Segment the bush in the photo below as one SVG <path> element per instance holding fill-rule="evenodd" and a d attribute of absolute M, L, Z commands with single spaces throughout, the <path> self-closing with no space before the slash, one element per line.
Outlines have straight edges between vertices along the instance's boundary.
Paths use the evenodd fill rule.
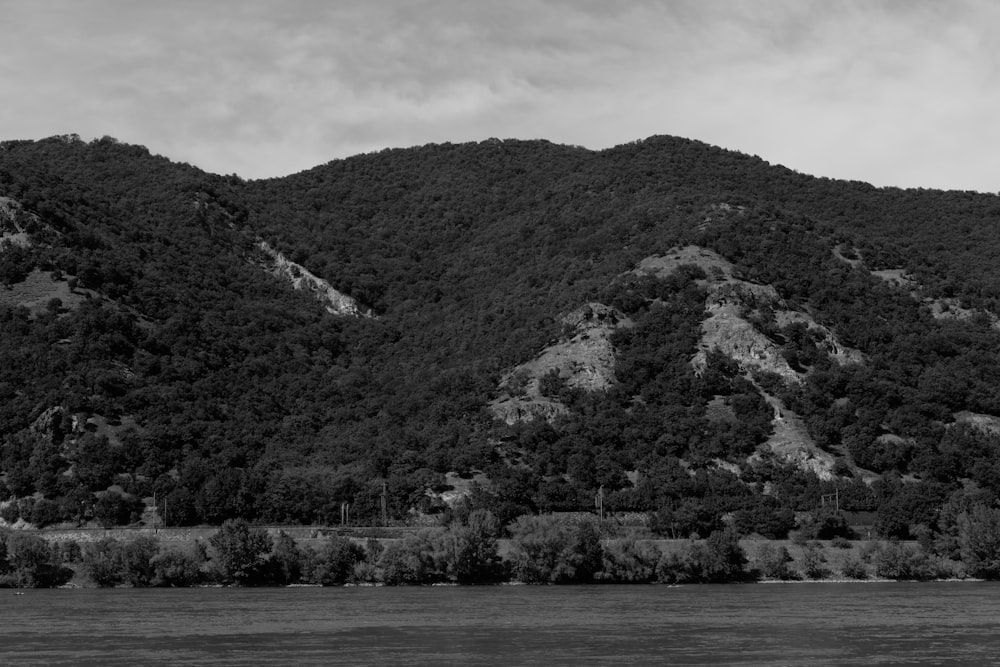
<path fill-rule="evenodd" d="M 428 555 L 431 549 L 422 535 L 410 536 L 398 542 L 393 543 L 386 547 L 379 560 L 379 567 L 382 582 L 388 585 L 412 585 L 433 582 L 435 572 L 428 562 Z"/>
<path fill-rule="evenodd" d="M 657 567 L 662 555 L 659 549 L 654 545 L 644 542 L 638 542 L 633 538 L 611 541 L 603 549 L 601 570 L 595 575 L 595 580 L 611 583 L 649 583 L 657 580 Z"/>
<path fill-rule="evenodd" d="M 308 578 L 311 583 L 319 584 L 324 586 L 339 585 L 353 580 L 356 565 L 365 560 L 366 554 L 364 548 L 347 538 L 332 536 L 324 544 L 319 552 L 313 556 Z"/>
<path fill-rule="evenodd" d="M 83 549 L 82 562 L 84 571 L 95 584 L 100 587 L 113 587 L 119 585 L 124 580 L 118 557 L 119 543 L 115 538 L 106 537 L 96 542 L 87 543 Z"/>
<path fill-rule="evenodd" d="M 153 585 L 165 587 L 185 587 L 197 585 L 203 581 L 204 577 L 203 568 L 206 562 L 204 548 L 198 545 L 193 549 L 184 549 L 172 547 L 161 552 L 151 559 L 151 563 L 153 570 Z"/>
<path fill-rule="evenodd" d="M 223 577 L 240 585 L 247 585 L 264 582 L 269 564 L 269 557 L 272 547 L 272 540 L 264 529 L 253 527 L 244 519 L 230 519 L 225 521 L 216 533 L 210 538 L 209 542 L 215 550 L 215 560 Z"/>
<path fill-rule="evenodd" d="M 843 513 L 828 509 L 821 509 L 805 519 L 799 529 L 801 534 L 808 539 L 829 540 L 837 537 L 846 538 L 852 537 L 852 531 Z"/>
<path fill-rule="evenodd" d="M 968 573 L 974 577 L 988 579 L 1000 579 L 1000 511 L 981 505 L 977 505 L 957 516 L 958 540 L 959 551 Z"/>
<path fill-rule="evenodd" d="M 125 496 L 115 492 L 108 491 L 101 494 L 94 504 L 94 515 L 102 527 L 108 528 L 137 522 L 142 513 L 144 506 L 141 500 L 131 495 Z"/>
<path fill-rule="evenodd" d="M 844 577 L 850 579 L 863 580 L 868 578 L 868 571 L 864 564 L 860 559 L 847 555 L 842 560 L 841 572 Z"/>
<path fill-rule="evenodd" d="M 797 579 L 797 575 L 787 566 L 793 560 L 785 546 L 780 547 L 768 542 L 759 546 L 754 562 L 758 575 L 768 579 L 783 580 Z"/>
<path fill-rule="evenodd" d="M 302 578 L 305 555 L 298 547 L 294 539 L 288 535 L 284 531 L 280 531 L 269 560 L 270 573 L 267 579 L 272 583 L 280 585 L 286 585 L 299 582 Z"/>
<path fill-rule="evenodd" d="M 835 548 L 842 549 L 850 549 L 853 547 L 853 543 L 845 537 L 841 536 L 837 536 L 832 539 L 830 545 Z"/>
<path fill-rule="evenodd" d="M 472 510 L 464 523 L 454 523 L 436 537 L 435 551 L 440 554 L 438 566 L 450 580 L 465 584 L 493 583 L 504 578 L 505 570 L 498 555 L 496 538 L 501 529 L 499 522 L 491 512 L 482 509 Z"/>
<path fill-rule="evenodd" d="M 895 542 L 891 542 L 882 546 L 874 557 L 875 569 L 877 576 L 896 580 L 926 580 L 939 578 L 941 568 L 921 549 L 914 549 Z"/>
<path fill-rule="evenodd" d="M 5 538 L 6 566 L 0 565 L 0 586 L 9 586 L 21 588 L 40 588 L 55 587 L 66 583 L 72 577 L 73 571 L 52 559 L 52 550 L 43 538 L 15 531 L 8 531 Z"/>
<path fill-rule="evenodd" d="M 60 505 L 53 501 L 45 498 L 41 498 L 34 503 L 29 519 L 31 523 L 40 528 L 57 523 L 63 519 Z"/>
<path fill-rule="evenodd" d="M 151 585 L 155 577 L 155 567 L 152 562 L 159 552 L 159 544 L 157 539 L 150 536 L 144 535 L 120 544 L 118 558 L 124 583 L 137 587 L 143 587 Z"/>
<path fill-rule="evenodd" d="M 512 544 L 512 555 L 511 562 L 514 576 L 524 583 L 577 583 L 591 581 L 601 568 L 603 551 L 596 527 L 590 521 L 575 526 L 551 516 L 522 516 L 509 526 Z"/>
<path fill-rule="evenodd" d="M 802 570 L 805 576 L 811 579 L 821 579 L 829 575 L 829 570 L 824 566 L 826 559 L 820 546 L 815 543 L 809 543 L 802 549 Z"/>
<path fill-rule="evenodd" d="M 744 568 L 748 561 L 744 551 L 740 546 L 736 532 L 729 527 L 720 531 L 714 531 L 705 541 L 691 541 L 681 559 L 681 565 L 678 580 L 694 583 L 727 583 L 751 579 L 750 573 Z"/>

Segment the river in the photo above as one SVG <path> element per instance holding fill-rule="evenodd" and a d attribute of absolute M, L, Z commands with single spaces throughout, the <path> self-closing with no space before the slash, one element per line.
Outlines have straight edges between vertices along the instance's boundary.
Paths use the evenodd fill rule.
<path fill-rule="evenodd" d="M 827 583 L 681 586 L 650 586 L 345 588 L 33 590 L 0 590 L 0 665 L 481 665 L 508 664 L 569 665 L 658 664 L 686 665 L 919 664 L 986 664 L 1000 657 L 1000 583 Z"/>

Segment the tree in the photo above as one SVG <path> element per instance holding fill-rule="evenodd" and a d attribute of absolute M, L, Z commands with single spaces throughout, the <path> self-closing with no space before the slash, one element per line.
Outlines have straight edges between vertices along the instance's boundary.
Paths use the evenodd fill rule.
<path fill-rule="evenodd" d="M 388 585 L 410 585 L 433 582 L 437 577 L 437 572 L 433 565 L 433 546 L 428 533 L 422 532 L 417 534 L 408 536 L 404 539 L 388 545 L 379 559 L 378 563 L 381 574 L 381 580 Z"/>
<path fill-rule="evenodd" d="M 130 540 L 123 542 L 119 547 L 118 558 L 124 582 L 136 587 L 145 587 L 151 585 L 156 575 L 156 570 L 153 562 L 159 551 L 159 543 L 156 538 L 148 535 L 141 535 Z"/>
<path fill-rule="evenodd" d="M 86 544 L 83 549 L 82 560 L 84 569 L 92 581 L 100 587 L 115 587 L 123 581 L 123 574 L 120 559 L 120 542 L 114 538 L 106 537 L 100 540 Z"/>
<path fill-rule="evenodd" d="M 649 583 L 655 580 L 657 575 L 657 565 L 662 555 L 660 551 L 655 545 L 645 542 L 638 542 L 633 538 L 612 541 L 603 547 L 601 569 L 595 574 L 595 579 L 602 582 L 615 583 Z"/>
<path fill-rule="evenodd" d="M 6 574 L 0 573 L 0 585 L 5 584 L 21 588 L 35 588 L 56 587 L 68 581 L 74 573 L 60 563 L 53 562 L 53 553 L 45 539 L 18 531 L 11 531 L 6 536 Z M 5 569 L 0 564 L 0 570 Z"/>
<path fill-rule="evenodd" d="M 501 529 L 499 522 L 491 512 L 480 508 L 471 512 L 466 523 L 454 523 L 438 537 L 438 549 L 443 555 L 445 575 L 459 583 L 468 584 L 491 583 L 499 580 L 503 575 L 503 569 L 497 551 L 497 538 Z"/>
<path fill-rule="evenodd" d="M 967 571 L 971 576 L 988 579 L 1000 579 L 1000 510 L 981 505 L 977 505 L 958 516 L 958 540 L 961 557 Z"/>
<path fill-rule="evenodd" d="M 271 577 L 275 583 L 287 585 L 298 582 L 301 578 L 303 573 L 303 554 L 296 544 L 293 538 L 283 531 L 279 531 L 270 559 L 271 567 Z"/>
<path fill-rule="evenodd" d="M 185 549 L 174 547 L 168 548 L 156 555 L 151 561 L 154 572 L 153 584 L 157 586 L 178 587 L 194 586 L 203 579 L 202 567 L 205 562 L 205 555 L 203 547 L 199 544 L 193 549 Z"/>
<path fill-rule="evenodd" d="M 578 583 L 590 581 L 600 569 L 603 555 L 599 534 L 592 522 L 584 522 L 575 526 L 552 516 L 520 516 L 509 528 L 512 550 L 512 566 L 515 576 L 526 583 Z"/>
<path fill-rule="evenodd" d="M 744 566 L 748 563 L 745 553 L 739 544 L 737 533 L 730 527 L 722 530 L 714 531 L 705 541 L 691 541 L 683 560 L 684 573 L 689 581 L 703 583 L 724 583 L 743 580 L 748 576 Z"/>
<path fill-rule="evenodd" d="M 264 529 L 251 526 L 245 519 L 228 519 L 209 540 L 215 551 L 216 560 L 224 577 L 240 585 L 259 583 L 265 571 L 272 547 L 272 540 Z"/>
<path fill-rule="evenodd" d="M 113 491 L 101 493 L 94 505 L 94 516 L 104 528 L 110 528 L 120 525 L 126 525 L 138 520 L 142 510 L 142 501 L 130 495 L 125 496 Z"/>
<path fill-rule="evenodd" d="M 788 580 L 796 577 L 787 565 L 793 560 L 785 546 L 778 547 L 770 542 L 766 542 L 758 548 L 756 556 L 756 566 L 761 576 L 768 579 Z"/>
<path fill-rule="evenodd" d="M 345 583 L 352 577 L 356 564 L 364 560 L 366 554 L 364 548 L 348 538 L 336 536 L 330 536 L 323 545 L 320 550 L 314 557 L 309 575 L 310 582 L 326 586 L 337 585 Z"/>

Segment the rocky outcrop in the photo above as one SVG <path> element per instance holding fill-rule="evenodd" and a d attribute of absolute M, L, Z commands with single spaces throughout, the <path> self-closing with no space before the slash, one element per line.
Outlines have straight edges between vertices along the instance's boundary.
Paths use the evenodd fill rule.
<path fill-rule="evenodd" d="M 968 411 L 963 411 L 954 413 L 955 423 L 970 426 L 990 435 L 1000 435 L 1000 417 L 979 413 L 975 413 Z"/>
<path fill-rule="evenodd" d="M 538 419 L 552 420 L 567 410 L 557 399 L 542 395 L 541 383 L 544 376 L 554 371 L 566 386 L 591 391 L 606 389 L 615 381 L 614 370 L 615 354 L 609 337 L 617 327 L 630 324 L 623 314 L 610 306 L 592 301 L 561 318 L 565 330 L 572 332 L 570 336 L 547 347 L 533 360 L 520 365 L 502 379 L 500 396 L 489 405 L 494 416 L 510 424 Z"/>
<path fill-rule="evenodd" d="M 837 338 L 834 333 L 824 326 L 816 322 L 811 315 L 803 311 L 787 310 L 779 310 L 774 313 L 776 324 L 780 327 L 784 327 L 790 324 L 797 323 L 803 324 L 816 335 L 817 345 L 838 364 L 864 363 L 864 356 L 859 350 L 843 345 Z"/>
<path fill-rule="evenodd" d="M 258 246 L 270 261 L 266 267 L 273 275 L 289 282 L 294 289 L 310 292 L 317 300 L 323 303 L 327 311 L 332 314 L 359 317 L 364 316 L 355 299 L 336 290 L 325 280 L 315 275 L 300 265 L 287 259 L 279 252 L 270 247 L 265 241 L 260 241 Z"/>
<path fill-rule="evenodd" d="M 784 305 L 773 287 L 756 285 L 733 279 L 713 286 L 706 300 L 707 317 L 702 324 L 702 334 L 699 344 L 699 351 L 692 360 L 695 370 L 704 369 L 708 352 L 716 348 L 738 362 L 746 370 L 753 368 L 775 373 L 787 381 L 799 381 L 801 375 L 793 370 L 782 355 L 780 346 L 761 332 L 746 318 L 751 313 L 763 307 L 774 308 Z"/>
<path fill-rule="evenodd" d="M 800 381 L 801 375 L 790 366 L 781 353 L 781 346 L 758 329 L 753 323 L 764 310 L 772 314 L 778 327 L 800 321 L 816 334 L 820 346 L 838 363 L 857 363 L 863 360 L 861 353 L 842 345 L 831 331 L 819 324 L 806 312 L 791 308 L 778 294 L 772 286 L 755 284 L 738 278 L 733 264 L 713 251 L 696 246 L 685 246 L 672 249 L 662 256 L 652 256 L 641 261 L 635 272 L 666 276 L 681 266 L 693 264 L 702 268 L 707 276 L 701 283 L 707 290 L 706 307 L 707 317 L 703 322 L 699 350 L 691 362 L 698 372 L 705 366 L 707 353 L 716 348 L 739 363 L 745 370 L 758 369 L 775 373 L 787 381 Z"/>
<path fill-rule="evenodd" d="M 6 243 L 23 247 L 31 246 L 28 230 L 29 224 L 38 221 L 37 217 L 25 211 L 17 201 L 8 197 L 0 197 L 0 251 Z"/>

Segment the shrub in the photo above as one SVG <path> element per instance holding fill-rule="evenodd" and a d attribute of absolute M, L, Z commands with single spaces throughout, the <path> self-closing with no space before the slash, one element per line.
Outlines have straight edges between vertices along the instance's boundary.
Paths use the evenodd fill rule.
<path fill-rule="evenodd" d="M 319 553 L 314 556 L 311 570 L 308 575 L 308 579 L 313 583 L 327 586 L 343 584 L 353 579 L 356 564 L 365 560 L 366 554 L 364 548 L 347 538 L 331 536 L 323 545 Z"/>
<path fill-rule="evenodd" d="M 681 558 L 680 581 L 687 581 L 695 583 L 724 583 L 747 580 L 751 574 L 744 568 L 748 561 L 745 554 L 738 541 L 738 537 L 733 529 L 727 528 L 720 531 L 714 531 L 705 541 L 692 541 Z"/>
<path fill-rule="evenodd" d="M 428 560 L 429 548 L 424 538 L 418 535 L 408 537 L 400 541 L 393 543 L 386 547 L 379 560 L 379 568 L 382 582 L 388 585 L 412 585 L 432 582 L 435 573 Z"/>
<path fill-rule="evenodd" d="M 898 580 L 925 580 L 939 578 L 940 568 L 922 549 L 915 549 L 902 545 L 897 542 L 890 542 L 882 547 L 874 557 L 875 569 L 877 575 L 881 577 Z"/>
<path fill-rule="evenodd" d="M 284 532 L 280 531 L 269 560 L 270 572 L 268 579 L 273 583 L 281 585 L 296 583 L 302 578 L 305 557 L 303 553 L 298 547 L 294 539 Z"/>
<path fill-rule="evenodd" d="M 769 579 L 786 580 L 797 579 L 796 574 L 787 566 L 793 560 L 785 546 L 779 547 L 769 542 L 759 546 L 754 563 L 759 576 Z"/>
<path fill-rule="evenodd" d="M 119 542 L 115 539 L 108 536 L 98 541 L 86 544 L 83 549 L 82 562 L 84 571 L 98 587 L 114 587 L 121 583 L 123 579 L 122 573 L 118 559 Z"/>
<path fill-rule="evenodd" d="M 657 567 L 662 555 L 659 549 L 654 545 L 644 542 L 638 542 L 633 538 L 615 540 L 604 546 L 602 557 L 602 568 L 594 577 L 599 581 L 614 583 L 647 583 L 657 580 Z"/>
<path fill-rule="evenodd" d="M 1000 579 L 1000 511 L 981 505 L 977 505 L 957 516 L 958 540 L 959 552 L 969 574 L 974 577 L 989 579 Z"/>
<path fill-rule="evenodd" d="M 514 576 L 524 583 L 568 583 L 592 581 L 595 575 L 601 568 L 603 551 L 597 529 L 590 521 L 575 526 L 551 516 L 526 516 L 519 517 L 509 528 L 513 552 L 511 560 Z"/>
<path fill-rule="evenodd" d="M 215 560 L 223 577 L 241 585 L 261 583 L 269 565 L 268 561 L 272 546 L 272 540 L 264 529 L 253 527 L 244 519 L 231 519 L 225 521 L 219 529 L 209 540 L 215 551 Z"/>
<path fill-rule="evenodd" d="M 157 539 L 151 536 L 144 535 L 120 544 L 118 558 L 124 582 L 137 587 L 150 586 L 155 577 L 155 569 L 153 562 L 159 551 L 159 544 Z"/>
<path fill-rule="evenodd" d="M 154 574 L 152 583 L 157 586 L 174 587 L 185 587 L 200 584 L 204 577 L 203 570 L 206 560 L 203 548 L 185 549 L 171 547 L 161 552 L 151 559 Z"/>
<path fill-rule="evenodd" d="M 842 560 L 841 572 L 844 577 L 850 579 L 863 580 L 868 578 L 868 571 L 864 564 L 860 559 L 847 555 Z"/>
<path fill-rule="evenodd" d="M 851 541 L 845 537 L 841 536 L 835 536 L 831 541 L 831 546 L 840 549 L 850 549 L 854 546 Z"/>
<path fill-rule="evenodd" d="M 63 520 L 61 508 L 59 504 L 54 501 L 45 498 L 41 498 L 34 503 L 29 519 L 31 523 L 40 528 L 56 523 Z"/>
<path fill-rule="evenodd" d="M 0 586 L 11 586 L 21 588 L 38 588 L 55 587 L 65 583 L 74 575 L 71 569 L 62 566 L 61 562 L 53 561 L 52 552 L 47 542 L 42 538 L 16 531 L 6 532 L 5 546 L 6 552 L 6 567 L 0 566 Z"/>
<path fill-rule="evenodd" d="M 498 555 L 496 538 L 501 529 L 499 522 L 493 514 L 486 510 L 478 509 L 472 511 L 464 523 L 454 523 L 445 531 L 437 535 L 435 541 L 435 550 L 439 555 L 437 567 L 451 580 L 465 584 L 490 583 L 501 580 L 506 573 Z"/>
<path fill-rule="evenodd" d="M 811 579 L 820 579 L 824 578 L 829 574 L 829 570 L 824 566 L 826 559 L 819 544 L 814 543 L 809 543 L 802 549 L 802 569 L 805 576 Z"/>

